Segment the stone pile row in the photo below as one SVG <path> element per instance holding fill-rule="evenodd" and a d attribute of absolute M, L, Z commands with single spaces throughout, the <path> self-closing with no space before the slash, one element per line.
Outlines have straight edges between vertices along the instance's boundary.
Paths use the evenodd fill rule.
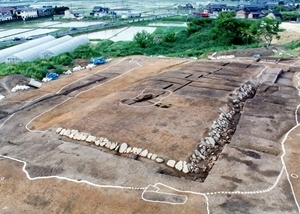
<path fill-rule="evenodd" d="M 77 130 L 73 130 L 61 128 L 56 128 L 56 133 L 62 136 L 65 136 L 71 139 L 82 141 L 95 144 L 97 146 L 105 147 L 105 148 L 116 151 L 122 154 L 131 154 L 135 155 L 135 157 L 139 156 L 144 157 L 157 162 L 158 163 L 162 163 L 164 162 L 163 158 L 157 156 L 157 154 L 150 153 L 147 149 L 143 149 L 135 147 L 130 147 L 127 143 L 123 143 L 119 144 L 118 142 L 112 142 L 106 138 L 102 137 L 98 137 L 91 135 L 87 133 L 80 132 Z"/>
<path fill-rule="evenodd" d="M 185 161 L 181 161 L 181 160 L 177 162 L 174 160 L 168 160 L 166 164 L 167 166 L 177 169 L 179 171 L 181 171 L 185 173 L 187 173 L 191 170 L 189 170 L 191 166 L 191 164 L 190 164 Z"/>
<path fill-rule="evenodd" d="M 235 115 L 240 113 L 243 107 L 244 102 L 249 98 L 254 96 L 258 87 L 258 83 L 254 81 L 249 81 L 240 86 L 236 91 L 232 93 L 228 99 L 228 105 L 231 110 L 227 113 L 221 109 L 221 113 L 219 116 L 218 120 L 213 121 L 209 135 L 202 140 L 190 158 L 190 162 L 189 169 L 191 172 L 198 173 L 200 172 L 199 166 L 197 164 L 204 160 L 208 162 L 207 166 L 202 169 L 205 171 L 209 171 L 212 167 L 217 159 L 218 151 L 220 146 L 224 146 L 225 143 L 229 143 L 235 131 L 237 124 L 234 124 L 233 120 Z"/>
<path fill-rule="evenodd" d="M 20 91 L 21 90 L 26 90 L 30 88 L 30 86 L 24 85 L 17 85 L 10 90 L 15 93 L 16 92 Z"/>

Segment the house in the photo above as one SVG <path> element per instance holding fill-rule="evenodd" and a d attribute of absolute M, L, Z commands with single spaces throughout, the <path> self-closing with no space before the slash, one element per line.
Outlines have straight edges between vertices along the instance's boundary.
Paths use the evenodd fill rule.
<path fill-rule="evenodd" d="M 269 13 L 266 17 L 275 19 L 279 20 L 282 19 L 282 14 L 280 12 L 276 11 L 273 11 Z"/>
<path fill-rule="evenodd" d="M 83 18 L 81 14 L 80 13 L 76 13 L 70 10 L 65 10 L 64 15 L 63 19 L 64 18 L 71 19 L 82 19 Z"/>
<path fill-rule="evenodd" d="M 39 11 L 35 8 L 28 7 L 24 8 L 19 8 L 19 6 L 16 10 L 16 14 L 17 18 L 25 19 L 27 18 L 31 18 L 38 17 L 38 12 L 36 11 Z"/>
<path fill-rule="evenodd" d="M 96 6 L 94 6 L 92 13 L 89 14 L 92 16 L 99 17 L 103 17 L 108 15 L 110 9 L 106 7 Z"/>
<path fill-rule="evenodd" d="M 94 6 L 93 11 L 93 13 L 108 13 L 109 12 L 109 8 L 100 6 Z"/>
<path fill-rule="evenodd" d="M 38 8 L 38 15 L 39 17 L 48 16 L 54 14 L 54 8 L 51 6 L 42 6 L 42 8 Z"/>
<path fill-rule="evenodd" d="M 123 17 L 121 16 L 126 15 L 130 13 L 131 13 L 131 9 L 125 8 L 117 8 L 115 9 L 111 9 L 111 11 L 110 11 L 113 16 L 119 16 Z"/>
<path fill-rule="evenodd" d="M 0 10 L 0 21 L 12 20 L 12 12 L 13 8 L 7 7 L 1 7 Z"/>
<path fill-rule="evenodd" d="M 231 11 L 235 11 L 236 9 L 236 7 L 232 6 L 228 6 L 225 4 L 210 4 L 208 5 L 207 5 L 204 11 L 205 12 L 213 15 L 218 16 L 218 15 L 220 12 Z"/>
<path fill-rule="evenodd" d="M 184 5 L 178 5 L 177 8 L 180 9 L 184 9 L 185 10 L 190 9 L 194 9 L 194 6 L 190 3 L 188 3 Z"/>
<path fill-rule="evenodd" d="M 245 5 L 243 9 L 238 10 L 236 13 L 236 18 L 240 18 L 257 19 L 261 18 L 265 15 L 264 14 L 262 11 L 260 7 L 249 5 Z"/>

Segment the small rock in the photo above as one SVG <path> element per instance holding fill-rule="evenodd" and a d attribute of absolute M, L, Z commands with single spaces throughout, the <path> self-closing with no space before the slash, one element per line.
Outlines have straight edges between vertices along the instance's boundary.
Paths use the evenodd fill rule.
<path fill-rule="evenodd" d="M 137 150 L 137 148 L 135 147 L 133 147 L 131 152 L 135 154 Z"/>
<path fill-rule="evenodd" d="M 71 139 L 73 139 L 74 135 L 74 133 L 71 133 L 68 137 Z"/>
<path fill-rule="evenodd" d="M 111 150 L 112 150 L 116 148 L 116 143 L 112 142 L 110 147 L 108 148 Z"/>
<path fill-rule="evenodd" d="M 196 155 L 199 156 L 202 154 L 196 149 L 195 152 Z"/>
<path fill-rule="evenodd" d="M 183 167 L 182 171 L 185 173 L 188 173 L 189 171 L 188 166 L 186 161 L 183 161 Z"/>
<path fill-rule="evenodd" d="M 83 134 L 80 140 L 83 141 L 85 141 L 87 139 L 88 135 L 83 133 Z"/>
<path fill-rule="evenodd" d="M 100 142 L 100 146 L 103 146 L 101 147 L 105 146 L 105 145 L 107 142 L 103 140 L 104 141 L 99 140 Z M 100 139 L 101 139 L 101 138 L 100 137 Z"/>
<path fill-rule="evenodd" d="M 151 159 L 152 153 L 148 153 L 147 158 L 150 159 Z"/>
<path fill-rule="evenodd" d="M 59 134 L 62 135 L 63 135 L 66 130 L 67 129 L 62 129 Z"/>
<path fill-rule="evenodd" d="M 175 166 L 176 169 L 180 171 L 182 170 L 183 166 L 183 162 L 182 161 L 178 161 Z"/>
<path fill-rule="evenodd" d="M 215 141 L 212 137 L 208 137 L 207 140 L 209 141 L 209 145 L 210 144 L 213 146 L 215 146 Z"/>
<path fill-rule="evenodd" d="M 124 153 L 126 151 L 128 147 L 127 143 L 122 143 L 119 150 L 119 153 Z"/>
<path fill-rule="evenodd" d="M 79 131 L 77 130 L 71 130 L 71 133 L 74 134 L 74 135 L 79 133 Z"/>
<path fill-rule="evenodd" d="M 200 173 L 200 169 L 198 168 L 197 168 L 193 171 L 198 174 Z"/>
<path fill-rule="evenodd" d="M 111 142 L 109 141 L 107 142 L 106 142 L 105 146 L 106 148 L 110 148 L 111 144 Z"/>
<path fill-rule="evenodd" d="M 141 147 L 140 149 L 139 147 L 136 151 L 136 154 L 140 154 L 142 151 Z"/>
<path fill-rule="evenodd" d="M 71 134 L 71 130 L 67 129 L 63 134 L 65 136 L 69 136 Z"/>
<path fill-rule="evenodd" d="M 79 133 L 78 133 L 74 135 L 73 139 L 75 140 L 79 140 L 81 138 L 81 134 Z"/>
<path fill-rule="evenodd" d="M 155 159 L 157 163 L 163 163 L 165 161 L 161 158 L 159 157 Z"/>
<path fill-rule="evenodd" d="M 62 130 L 62 128 L 60 127 L 56 129 L 56 133 L 59 134 Z"/>
<path fill-rule="evenodd" d="M 85 141 L 90 143 L 95 142 L 96 138 L 95 136 L 89 135 Z"/>
<path fill-rule="evenodd" d="M 142 157 L 146 157 L 148 153 L 148 150 L 146 149 L 142 151 L 139 155 Z"/>
<path fill-rule="evenodd" d="M 100 140 L 99 139 L 95 141 L 95 145 L 98 146 L 100 145 Z"/>
<path fill-rule="evenodd" d="M 166 164 L 171 167 L 174 167 L 176 163 L 176 161 L 174 160 L 168 160 Z"/>
<path fill-rule="evenodd" d="M 115 151 L 118 151 L 120 147 L 120 145 L 117 145 L 115 149 Z"/>
<path fill-rule="evenodd" d="M 156 154 L 152 154 L 151 159 L 151 160 L 155 160 L 157 157 L 157 155 Z"/>
<path fill-rule="evenodd" d="M 129 146 L 126 150 L 126 153 L 130 153 L 132 150 L 131 146 L 130 148 Z"/>

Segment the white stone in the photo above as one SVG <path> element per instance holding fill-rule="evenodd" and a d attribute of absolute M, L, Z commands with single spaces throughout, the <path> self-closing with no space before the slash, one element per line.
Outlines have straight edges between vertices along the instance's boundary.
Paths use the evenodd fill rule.
<path fill-rule="evenodd" d="M 142 157 L 146 157 L 148 153 L 148 150 L 146 149 L 142 151 L 139 155 Z"/>
<path fill-rule="evenodd" d="M 98 146 L 100 145 L 100 140 L 98 138 L 95 142 L 95 145 Z"/>
<path fill-rule="evenodd" d="M 117 145 L 115 149 L 115 151 L 118 151 L 120 147 L 120 145 Z"/>
<path fill-rule="evenodd" d="M 166 164 L 171 167 L 174 167 L 176 163 L 176 161 L 174 160 L 168 160 Z"/>
<path fill-rule="evenodd" d="M 114 142 L 112 142 L 110 147 L 108 148 L 111 150 L 115 149 L 116 147 L 116 143 Z"/>
<path fill-rule="evenodd" d="M 77 130 L 71 130 L 71 133 L 74 134 L 78 134 L 80 132 Z"/>
<path fill-rule="evenodd" d="M 155 159 L 157 163 L 161 163 L 165 161 L 161 158 L 159 157 Z"/>
<path fill-rule="evenodd" d="M 207 140 L 209 141 L 209 145 L 210 144 L 213 146 L 215 146 L 215 141 L 212 137 L 208 137 Z"/>
<path fill-rule="evenodd" d="M 119 153 L 123 153 L 127 150 L 128 146 L 127 143 L 123 143 L 120 145 L 119 152 Z"/>
<path fill-rule="evenodd" d="M 105 146 L 106 148 L 110 148 L 111 144 L 111 142 L 109 141 L 107 142 L 106 142 Z"/>
<path fill-rule="evenodd" d="M 73 139 L 74 135 L 72 132 L 68 137 L 71 139 Z"/>
<path fill-rule="evenodd" d="M 150 159 L 151 159 L 152 155 L 152 153 L 148 153 L 147 158 Z"/>
<path fill-rule="evenodd" d="M 100 146 L 102 146 L 102 147 L 106 145 L 104 144 L 108 143 L 106 141 L 102 141 L 102 143 L 100 140 Z"/>
<path fill-rule="evenodd" d="M 86 142 L 87 142 L 91 143 L 96 141 L 96 137 L 91 135 L 89 135 L 86 140 Z"/>
<path fill-rule="evenodd" d="M 135 154 L 136 154 L 137 148 L 135 147 L 134 146 L 131 152 Z"/>
<path fill-rule="evenodd" d="M 99 139 L 100 142 L 104 141 L 104 139 L 105 138 L 101 137 Z"/>
<path fill-rule="evenodd" d="M 186 161 L 183 161 L 183 167 L 182 172 L 187 173 L 189 172 L 188 166 Z"/>
<path fill-rule="evenodd" d="M 62 129 L 59 134 L 62 135 L 63 135 L 66 130 L 67 129 Z"/>
<path fill-rule="evenodd" d="M 61 132 L 62 128 L 60 127 L 56 129 L 56 132 L 57 134 Z"/>
<path fill-rule="evenodd" d="M 182 170 L 183 166 L 183 162 L 182 161 L 178 161 L 175 166 L 176 169 L 180 171 Z"/>
<path fill-rule="evenodd" d="M 65 136 L 69 136 L 71 134 L 71 130 L 67 129 L 66 130 L 63 135 Z"/>
<path fill-rule="evenodd" d="M 156 154 L 152 154 L 151 159 L 151 160 L 155 160 L 157 157 L 157 155 Z"/>
<path fill-rule="evenodd" d="M 139 147 L 136 151 L 136 154 L 140 154 L 142 151 L 141 147 L 140 149 Z"/>
<path fill-rule="evenodd" d="M 89 134 L 84 133 L 83 134 L 80 140 L 85 141 L 87 139 L 88 135 Z"/>
<path fill-rule="evenodd" d="M 78 133 L 74 135 L 73 139 L 78 140 L 80 138 L 78 137 L 82 137 L 80 135 L 82 134 Z"/>
<path fill-rule="evenodd" d="M 129 147 L 126 149 L 126 153 L 131 153 L 132 149 L 133 148 Z"/>

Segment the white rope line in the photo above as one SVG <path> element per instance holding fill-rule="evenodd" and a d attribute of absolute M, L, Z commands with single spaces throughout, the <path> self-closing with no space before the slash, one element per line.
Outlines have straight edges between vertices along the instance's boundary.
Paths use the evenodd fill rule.
<path fill-rule="evenodd" d="M 33 132 L 37 132 L 42 133 L 46 131 L 47 130 L 43 131 L 37 130 L 32 130 L 28 127 L 30 123 L 32 123 L 34 120 L 48 112 L 52 110 L 66 102 L 70 100 L 71 99 L 75 98 L 81 94 L 89 91 L 92 90 L 97 87 L 101 86 L 110 82 L 125 75 L 130 72 L 131 72 L 137 68 L 133 68 L 113 78 L 108 80 L 108 81 L 102 83 L 91 88 L 86 90 L 79 93 L 75 96 L 74 97 L 70 97 L 66 100 L 60 103 L 45 111 L 35 117 L 27 123 L 25 127 L 28 131 Z M 122 60 L 115 64 L 113 65 L 116 65 L 125 60 L 124 58 L 123 60 Z M 133 57 L 130 61 L 131 62 L 133 61 Z M 108 68 L 108 67 L 104 69 L 102 70 L 104 70 Z M 58 90 L 61 91 L 62 89 Z M 140 63 L 139 66 L 140 68 Z"/>
<path fill-rule="evenodd" d="M 192 194 L 201 195 L 206 198 L 207 212 L 208 214 L 210 213 L 208 195 L 227 194 L 259 194 L 269 192 L 277 186 L 284 171 L 286 172 L 287 178 L 290 185 L 295 202 L 298 208 L 298 212 L 300 213 L 300 207 L 298 202 L 291 182 L 287 170 L 284 160 L 284 157 L 286 153 L 285 149 L 284 144 L 287 139 L 292 139 L 288 135 L 295 129 L 300 125 L 298 121 L 297 114 L 300 105 L 298 105 L 296 111 L 295 115 L 297 124 L 286 133 L 284 138 L 281 143 L 283 152 L 281 156 L 282 168 L 273 185 L 267 189 L 263 190 L 255 191 L 232 191 L 234 192 L 226 191 L 219 191 L 203 193 L 199 192 L 189 191 L 183 191 L 166 185 L 162 183 L 156 183 L 154 186 L 158 189 L 157 185 L 161 185 L 166 187 L 172 190 L 182 193 L 188 193 Z M 55 178 L 69 181 L 77 183 L 83 183 L 91 185 L 97 187 L 101 187 L 123 189 L 130 189 L 143 190 L 142 197 L 143 200 L 151 202 L 167 203 L 172 204 L 183 204 L 181 203 L 174 203 L 170 202 L 149 200 L 144 198 L 144 194 L 149 186 L 145 188 L 128 187 L 107 185 L 103 185 L 95 184 L 91 182 L 84 180 L 77 181 L 77 180 L 59 176 L 53 176 L 37 177 L 31 178 L 26 168 L 27 163 L 21 160 L 7 156 L 1 156 L 0 154 L 0 158 L 5 158 L 19 162 L 24 164 L 22 169 L 25 173 L 28 179 L 31 180 L 44 179 Z M 72 98 L 68 98 L 68 99 L 59 104 L 37 116 L 33 119 L 25 126 L 28 131 L 33 131 L 28 128 L 29 124 L 35 119 L 47 112 L 67 101 Z M 8 118 L 1 124 L 0 129 L 4 124 L 4 123 L 10 119 L 14 114 Z M 114 78 L 115 79 L 133 70 L 132 69 Z M 295 87 L 298 89 L 300 96 L 300 91 L 299 87 L 300 83 L 300 80 L 298 82 L 298 86 Z M 162 192 L 161 194 L 174 195 L 178 194 L 164 193 Z M 257 77 L 259 77 L 266 68 L 265 67 Z M 296 78 L 300 79 L 299 77 L 299 72 Z M 94 89 L 92 88 L 85 91 L 84 92 Z M 156 191 L 147 191 L 150 192 L 158 192 Z M 141 66 L 138 62 L 137 65 Z M 180 196 L 186 196 L 184 195 L 177 195 Z M 129 61 L 132 62 L 133 59 Z M 184 203 L 186 203 L 187 199 Z"/>
<path fill-rule="evenodd" d="M 57 94 L 60 93 L 63 89 L 71 85 L 72 84 L 73 84 L 81 80 L 91 76 L 100 72 L 108 69 L 114 66 L 119 64 L 127 59 L 128 58 L 124 58 L 122 59 L 116 63 L 113 64 L 105 68 L 99 70 L 94 73 L 91 74 L 78 79 L 77 80 L 70 83 L 64 86 L 59 90 L 55 93 Z"/>
<path fill-rule="evenodd" d="M 121 186 L 105 185 L 101 185 L 90 182 L 86 180 L 82 180 L 78 181 L 79 180 L 71 179 L 66 177 L 58 176 L 51 176 L 35 177 L 31 177 L 26 169 L 27 164 L 26 162 L 12 157 L 1 155 L 0 154 L 0 158 L 3 159 L 8 159 L 22 163 L 23 163 L 22 171 L 25 172 L 26 176 L 29 180 L 34 180 L 49 179 L 54 178 L 62 180 L 70 181 L 70 182 L 87 184 L 96 187 L 108 188 L 123 189 L 142 190 L 146 189 L 143 187 L 139 187 Z"/>
<path fill-rule="evenodd" d="M 16 114 L 14 114 L 10 115 L 0 126 L 0 130 L 1 129 L 3 125 L 15 115 Z"/>
<path fill-rule="evenodd" d="M 44 131 L 37 130 L 33 130 L 28 127 L 29 125 L 30 124 L 36 119 L 41 116 L 50 111 L 66 102 L 72 98 L 70 97 L 67 98 L 67 99 L 60 103 L 56 105 L 41 113 L 32 119 L 27 123 L 25 127 L 29 132 L 33 132 L 42 133 L 46 132 L 46 130 Z"/>

